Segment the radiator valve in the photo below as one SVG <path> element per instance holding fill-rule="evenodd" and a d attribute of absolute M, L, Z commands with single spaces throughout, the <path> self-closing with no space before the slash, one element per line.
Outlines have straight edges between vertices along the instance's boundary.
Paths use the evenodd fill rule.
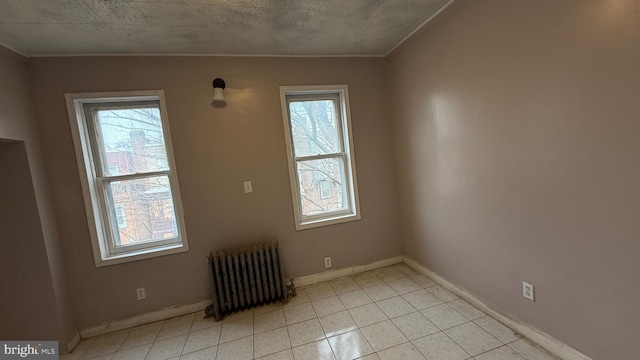
<path fill-rule="evenodd" d="M 293 278 L 290 279 L 290 283 L 291 284 L 287 285 L 287 290 L 288 294 L 290 292 L 292 297 L 294 297 L 297 295 L 295 285 L 293 279 Z"/>

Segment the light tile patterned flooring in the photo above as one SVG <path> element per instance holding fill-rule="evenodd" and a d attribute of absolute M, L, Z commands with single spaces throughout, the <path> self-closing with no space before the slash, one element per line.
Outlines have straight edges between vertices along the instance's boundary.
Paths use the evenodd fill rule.
<path fill-rule="evenodd" d="M 542 350 L 428 278 L 415 272 L 404 264 L 391 266 L 298 289 L 297 296 L 284 305 L 278 303 L 231 315 L 220 322 L 204 318 L 200 312 L 119 332 L 83 340 L 71 354 L 63 355 L 60 360 L 185 360 L 274 359 L 317 360 L 321 359 L 404 360 L 424 359 L 431 360 L 552 360 L 556 358 Z"/>

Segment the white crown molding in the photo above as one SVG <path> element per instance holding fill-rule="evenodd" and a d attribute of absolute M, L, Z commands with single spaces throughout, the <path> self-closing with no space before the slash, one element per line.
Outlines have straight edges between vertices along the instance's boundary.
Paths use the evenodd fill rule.
<path fill-rule="evenodd" d="M 29 61 L 29 56 L 23 53 L 8 46 L 7 46 L 0 42 L 0 54 L 3 54 L 15 59 L 24 63 L 28 63 Z"/>
<path fill-rule="evenodd" d="M 382 57 L 387 57 L 391 54 L 398 48 L 406 41 L 410 38 L 417 32 L 420 30 L 435 18 L 455 1 L 456 0 L 450 0 L 431 16 L 426 20 L 419 26 L 405 37 L 397 44 Z"/>

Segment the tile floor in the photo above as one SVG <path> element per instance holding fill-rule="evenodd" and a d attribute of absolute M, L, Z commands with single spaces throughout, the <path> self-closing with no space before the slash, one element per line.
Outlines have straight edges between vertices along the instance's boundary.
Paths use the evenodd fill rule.
<path fill-rule="evenodd" d="M 278 359 L 312 360 L 327 359 L 338 360 L 351 359 L 374 360 L 400 359 L 453 360 L 552 360 L 556 358 L 545 352 L 428 278 L 415 272 L 403 263 L 299 289 L 296 297 L 291 299 L 287 305 L 274 304 L 230 315 L 221 322 L 203 318 L 200 312 L 119 332 L 83 340 L 71 354 L 62 355 L 61 360 L 177 360 Z"/>

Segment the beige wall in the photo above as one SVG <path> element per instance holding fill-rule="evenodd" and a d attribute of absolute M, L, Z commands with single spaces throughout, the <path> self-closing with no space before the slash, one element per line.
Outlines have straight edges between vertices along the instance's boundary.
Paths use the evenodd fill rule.
<path fill-rule="evenodd" d="M 71 339 L 76 329 L 71 303 L 68 295 L 66 277 L 45 173 L 29 90 L 28 75 L 28 65 L 19 58 L 0 47 L 0 128 L 0 138 L 20 142 L 2 149 L 2 170 L 0 174 L 0 190 L 3 206 L 0 213 L 3 232 L 0 259 L 3 269 L 1 312 L 17 322 L 6 322 L 7 317 L 3 316 L 1 338 L 31 340 L 39 333 L 45 339 L 57 340 L 65 342 Z M 17 198 L 24 198 L 23 206 Z M 15 304 L 23 305 L 16 310 Z"/>
<path fill-rule="evenodd" d="M 60 332 L 56 302 L 42 230 L 40 224 L 37 206 L 24 142 L 0 142 L 0 215 L 0 229 L 2 229 L 2 239 L 0 243 L 0 282 L 2 286 L 2 295 L 0 299 L 0 317 L 2 321 L 0 328 L 0 338 L 7 340 L 19 340 L 44 339 L 57 340 Z"/>
<path fill-rule="evenodd" d="M 543 330 L 596 360 L 630 360 L 638 357 L 640 247 L 640 1 L 564 1 L 458 0 L 390 56 L 391 102 L 399 172 L 404 253 L 415 258 L 434 271 L 493 303 L 496 307 Z M 521 298 L 522 280 L 535 284 L 537 300 L 533 303 Z"/>
<path fill-rule="evenodd" d="M 332 255 L 334 268 L 366 263 L 401 254 L 398 238 L 397 200 L 387 100 L 379 86 L 384 76 L 384 59 L 314 58 L 134 57 L 90 57 L 86 58 L 41 58 L 31 60 L 30 71 L 37 114 L 61 236 L 64 240 L 64 254 L 71 285 L 78 324 L 82 327 L 158 309 L 165 306 L 194 303 L 211 297 L 205 257 L 210 250 L 272 238 L 280 239 L 285 259 L 285 270 L 289 276 L 301 276 L 324 270 L 323 257 Z M 164 89 L 166 98 L 171 132 L 185 214 L 190 252 L 96 269 L 93 262 L 78 173 L 64 101 L 64 92 L 136 90 L 142 89 Z M 279 85 L 348 84 L 350 93 L 352 121 L 362 217 L 360 221 L 295 232 L 279 91 Z M 216 76 L 227 80 L 227 107 L 220 109 L 209 106 L 212 93 L 211 82 Z M 135 288 L 146 286 L 147 300 L 136 301 Z M 244 194 L 242 182 L 248 180 L 253 182 L 253 194 Z"/>

